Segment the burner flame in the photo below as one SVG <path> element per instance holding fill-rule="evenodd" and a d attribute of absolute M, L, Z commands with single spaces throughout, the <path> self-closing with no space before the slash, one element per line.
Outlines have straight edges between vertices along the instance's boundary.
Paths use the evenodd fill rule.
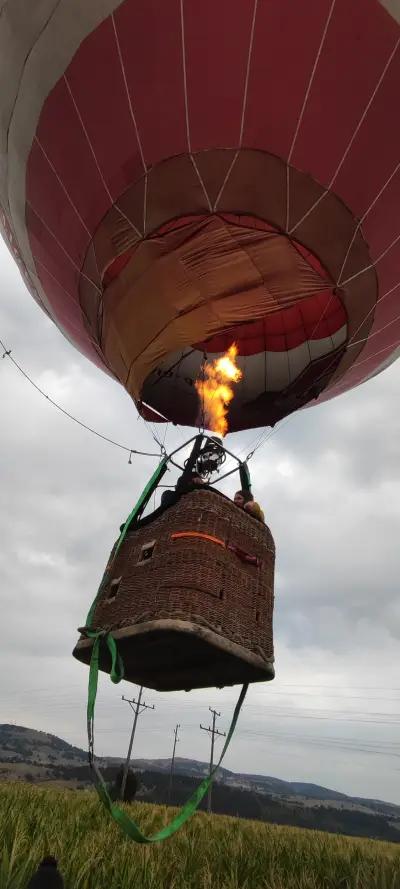
<path fill-rule="evenodd" d="M 239 382 L 243 376 L 241 369 L 237 366 L 236 361 L 238 350 L 237 343 L 233 343 L 221 357 L 211 362 L 205 362 L 203 366 L 203 378 L 196 381 L 195 386 L 201 402 L 202 420 L 204 426 L 224 438 L 228 430 L 228 422 L 227 418 L 229 405 L 234 397 L 233 385 Z"/>

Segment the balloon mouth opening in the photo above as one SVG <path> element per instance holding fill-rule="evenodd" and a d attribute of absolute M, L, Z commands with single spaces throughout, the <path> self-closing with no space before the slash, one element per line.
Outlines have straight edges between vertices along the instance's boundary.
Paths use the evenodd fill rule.
<path fill-rule="evenodd" d="M 182 217 L 161 227 L 152 235 L 159 242 L 181 232 L 180 238 L 186 238 L 185 228 L 195 234 L 192 254 L 204 273 L 203 257 L 207 255 L 207 225 L 225 227 L 240 245 L 246 274 L 249 249 L 263 250 L 265 275 L 254 278 L 247 298 L 250 308 L 238 313 L 238 320 L 232 324 L 218 324 L 216 332 L 197 341 L 192 340 L 178 350 L 170 350 L 145 379 L 141 393 L 144 400 L 168 416 L 170 408 L 179 423 L 201 427 L 222 433 L 275 422 L 320 394 L 342 357 L 347 338 L 348 320 L 341 294 L 317 256 L 310 250 L 272 225 L 253 216 L 218 213 L 212 216 Z M 229 399 L 225 399 L 225 382 L 211 373 L 230 352 L 233 345 L 239 374 L 230 388 Z M 224 300 L 231 298 L 231 291 L 216 292 L 216 307 L 221 306 L 221 318 L 225 317 Z M 216 418 L 214 389 L 221 393 L 222 404 L 228 407 Z M 209 399 L 203 383 L 209 384 Z M 211 249 L 220 243 L 211 240 Z M 210 370 L 210 381 L 204 370 Z"/>

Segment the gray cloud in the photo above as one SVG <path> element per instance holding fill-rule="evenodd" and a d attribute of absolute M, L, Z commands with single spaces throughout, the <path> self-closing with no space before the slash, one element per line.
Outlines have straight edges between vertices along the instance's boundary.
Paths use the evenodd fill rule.
<path fill-rule="evenodd" d="M 399 737 L 399 639 L 400 635 L 399 574 L 400 481 L 399 468 L 400 413 L 398 409 L 400 370 L 396 365 L 378 378 L 335 401 L 296 415 L 253 456 L 253 487 L 263 505 L 277 544 L 275 632 L 278 678 L 268 686 L 253 686 L 225 765 L 230 768 L 263 772 L 290 779 L 310 780 L 352 793 L 400 801 L 395 753 Z M 2 631 L 0 658 L 1 721 L 13 721 L 53 732 L 85 747 L 85 703 L 87 670 L 70 658 L 77 632 L 95 593 L 121 521 L 126 517 L 154 466 L 156 460 L 139 456 L 128 466 L 128 455 L 87 433 L 58 413 L 4 360 L 0 362 L 1 424 L 1 471 L 0 560 Z M 72 413 L 100 431 L 133 448 L 154 451 L 154 441 L 123 390 L 75 352 L 27 295 L 5 248 L 0 244 L 0 335 L 35 381 Z M 174 722 L 182 722 L 181 755 L 207 759 L 207 739 L 197 726 L 207 718 L 209 703 L 222 711 L 221 726 L 227 727 L 237 690 L 208 690 L 187 695 L 147 693 L 157 710 L 142 717 L 135 755 L 169 756 Z M 101 679 L 96 734 L 99 752 L 118 755 L 126 750 L 131 715 L 120 697 L 136 691 L 125 683 L 114 688 L 105 677 Z M 249 450 L 256 434 L 250 431 L 227 440 L 234 451 Z M 172 448 L 187 430 L 168 430 L 168 442 Z M 223 486 L 229 494 L 235 490 L 234 479 Z"/>

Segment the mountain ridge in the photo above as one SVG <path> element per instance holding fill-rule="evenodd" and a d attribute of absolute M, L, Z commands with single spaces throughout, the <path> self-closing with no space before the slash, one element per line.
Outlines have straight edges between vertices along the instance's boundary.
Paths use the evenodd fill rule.
<path fill-rule="evenodd" d="M 391 817 L 400 817 L 400 806 L 380 800 L 365 799 L 348 795 L 313 783 L 289 781 L 261 774 L 235 772 L 220 766 L 217 778 L 219 783 L 232 788 L 251 791 L 292 802 L 303 800 L 308 805 L 322 804 L 372 813 L 378 813 Z M 52 734 L 22 726 L 5 723 L 0 725 L 0 779 L 4 776 L 6 767 L 14 766 L 14 771 L 20 771 L 15 767 L 25 765 L 40 768 L 87 766 L 87 752 Z M 197 760 L 175 757 L 175 774 L 195 778 L 203 778 L 208 772 L 208 764 Z M 149 759 L 139 758 L 132 760 L 132 767 L 138 771 L 169 772 L 171 763 L 169 758 Z M 103 766 L 116 766 L 123 762 L 123 757 L 106 757 L 98 758 Z"/>

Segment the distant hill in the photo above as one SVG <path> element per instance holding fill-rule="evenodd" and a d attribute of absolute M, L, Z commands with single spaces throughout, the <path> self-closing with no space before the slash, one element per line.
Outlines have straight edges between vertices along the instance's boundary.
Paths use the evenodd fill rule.
<path fill-rule="evenodd" d="M 320 804 L 327 803 L 353 810 L 362 809 L 371 813 L 378 811 L 383 814 L 400 816 L 400 806 L 377 800 L 370 800 L 346 795 L 312 783 L 296 782 L 290 782 L 268 776 L 243 773 L 235 773 L 221 767 L 218 772 L 218 782 L 227 786 L 249 790 L 291 800 L 297 798 L 311 803 Z M 194 760 L 176 757 L 174 767 L 175 773 L 190 776 L 199 779 L 203 778 L 208 772 L 208 764 Z M 134 759 L 133 766 L 140 771 L 151 771 L 169 773 L 171 759 Z M 108 763 L 119 763 L 123 760 L 118 758 L 107 758 Z"/>
<path fill-rule="evenodd" d="M 31 762 L 47 764 L 55 763 L 62 764 L 78 763 L 87 764 L 87 754 L 81 749 L 73 746 L 54 735 L 20 726 L 8 724 L 0 724 L 0 762 Z"/>
<path fill-rule="evenodd" d="M 356 835 L 374 836 L 400 841 L 400 807 L 389 803 L 352 797 L 311 783 L 290 782 L 264 775 L 235 773 L 220 767 L 213 793 L 215 811 L 284 824 L 294 824 Z M 41 783 L 46 782 L 73 788 L 83 788 L 89 786 L 91 782 L 86 751 L 71 745 L 54 735 L 20 726 L 4 724 L 0 726 L 0 780 L 26 780 Z M 131 765 L 141 773 L 141 798 L 154 802 L 168 802 L 170 759 L 134 759 Z M 176 757 L 173 802 L 178 805 L 192 792 L 198 781 L 208 773 L 208 763 Z M 105 757 L 100 762 L 107 780 L 111 780 L 123 758 Z"/>
<path fill-rule="evenodd" d="M 346 800 L 351 799 L 343 794 L 316 785 L 296 782 L 289 782 L 268 776 L 242 773 L 235 773 L 221 767 L 218 773 L 219 782 L 231 786 L 255 789 L 261 792 L 279 795 L 287 795 L 311 797 L 315 799 L 336 800 Z M 175 762 L 175 773 L 201 778 L 208 774 L 208 764 L 194 760 L 176 757 Z M 171 759 L 135 759 L 134 764 L 138 770 L 148 770 L 164 772 L 169 772 Z M 114 761 L 118 764 L 121 760 L 117 758 L 113 759 L 108 758 L 108 763 Z"/>

